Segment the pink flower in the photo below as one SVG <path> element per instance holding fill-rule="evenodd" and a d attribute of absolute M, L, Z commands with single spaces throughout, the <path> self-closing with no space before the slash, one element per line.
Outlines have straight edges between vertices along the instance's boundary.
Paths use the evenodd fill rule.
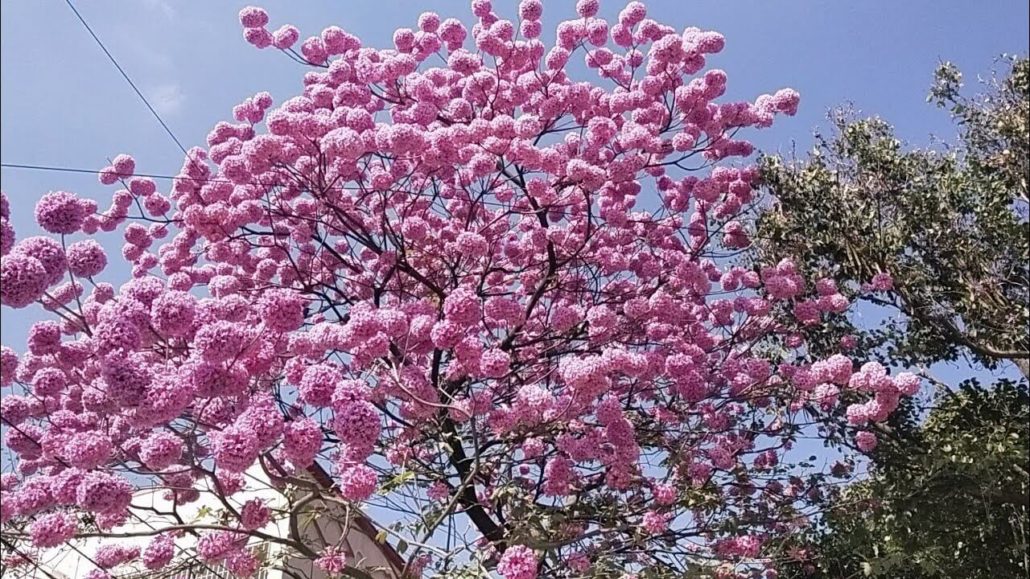
<path fill-rule="evenodd" d="M 201 536 L 196 547 L 197 554 L 202 561 L 213 563 L 223 561 L 234 552 L 238 552 L 246 543 L 248 535 L 239 532 L 227 531 L 212 531 Z"/>
<path fill-rule="evenodd" d="M 248 6 L 240 10 L 239 17 L 241 25 L 245 28 L 260 28 L 268 25 L 269 19 L 266 11 L 258 7 Z"/>
<path fill-rule="evenodd" d="M 436 33 L 440 25 L 440 18 L 436 13 L 430 12 L 425 12 L 420 15 L 418 19 L 418 26 L 421 31 L 428 33 Z"/>
<path fill-rule="evenodd" d="M 795 115 L 797 110 L 800 99 L 800 95 L 792 89 L 783 89 L 774 94 L 772 100 L 772 105 L 776 110 L 789 116 Z"/>
<path fill-rule="evenodd" d="M 844 351 L 850 351 L 854 349 L 857 345 L 858 341 L 856 337 L 852 335 L 847 335 L 840 338 L 840 348 Z"/>
<path fill-rule="evenodd" d="M 80 277 L 92 277 L 99 274 L 107 265 L 107 256 L 101 245 L 93 240 L 88 239 L 71 244 L 67 251 L 67 259 L 69 271 L 74 275 Z"/>
<path fill-rule="evenodd" d="M 450 489 L 448 485 L 441 481 L 434 481 L 427 490 L 427 496 L 430 500 L 439 501 L 445 501 L 450 495 Z"/>
<path fill-rule="evenodd" d="M 13 308 L 22 308 L 32 303 L 41 297 L 48 286 L 49 276 L 43 265 L 38 259 L 25 255 L 11 253 L 0 258 L 0 303 Z"/>
<path fill-rule="evenodd" d="M 877 438 L 875 434 L 869 431 L 861 431 L 856 434 L 855 439 L 856 445 L 858 446 L 859 450 L 865 453 L 871 452 L 877 445 Z"/>
<path fill-rule="evenodd" d="M 885 292 L 893 289 L 893 278 L 888 272 L 878 272 L 873 278 L 871 284 L 872 289 L 875 291 Z"/>
<path fill-rule="evenodd" d="M 852 404 L 847 407 L 846 412 L 846 416 L 849 424 L 856 426 L 863 426 L 869 421 L 869 417 L 867 407 L 863 404 Z"/>
<path fill-rule="evenodd" d="M 341 574 L 346 568 L 346 556 L 343 551 L 335 547 L 327 547 L 314 562 L 317 567 L 322 570 L 329 576 L 335 576 Z"/>
<path fill-rule="evenodd" d="M 257 48 L 262 49 L 272 46 L 274 41 L 274 38 L 270 32 L 263 28 L 244 28 L 244 37 L 247 42 Z"/>
<path fill-rule="evenodd" d="M 599 0 L 578 0 L 576 4 L 576 10 L 579 15 L 584 18 L 591 18 L 596 15 L 599 9 Z"/>
<path fill-rule="evenodd" d="M 134 177 L 129 182 L 129 190 L 134 196 L 141 197 L 146 197 L 156 192 L 156 184 L 153 179 L 145 177 Z"/>
<path fill-rule="evenodd" d="M 89 470 L 100 466 L 110 458 L 113 449 L 113 445 L 109 437 L 99 432 L 89 431 L 76 434 L 65 445 L 62 453 L 67 461 L 72 467 Z"/>
<path fill-rule="evenodd" d="M 322 445 L 323 437 L 322 431 L 318 423 L 311 419 L 306 418 L 287 423 L 284 428 L 283 448 L 286 458 L 295 465 L 302 468 L 311 464 Z"/>
<path fill-rule="evenodd" d="M 56 354 L 60 351 L 61 343 L 61 328 L 59 324 L 53 321 L 41 321 L 33 324 L 29 331 L 28 346 L 30 352 L 36 355 Z"/>
<path fill-rule="evenodd" d="M 461 233 L 456 240 L 456 246 L 459 253 L 470 258 L 478 258 L 486 255 L 489 250 L 489 245 L 485 238 L 477 233 L 465 231 Z"/>
<path fill-rule="evenodd" d="M 537 575 L 537 570 L 538 564 L 536 555 L 530 548 L 520 545 L 509 546 L 502 556 L 497 566 L 497 572 L 506 579 L 535 579 Z"/>
<path fill-rule="evenodd" d="M 265 503 L 259 499 L 251 499 L 244 504 L 241 510 L 240 523 L 243 528 L 249 530 L 254 530 L 262 528 L 270 521 L 271 515 L 271 511 Z"/>
<path fill-rule="evenodd" d="M 529 20 L 534 21 L 540 19 L 543 13 L 543 3 L 539 0 L 522 0 L 519 4 L 519 16 L 524 20 Z"/>
<path fill-rule="evenodd" d="M 313 406 L 328 406 L 338 382 L 343 379 L 337 367 L 327 364 L 317 364 L 306 369 L 299 385 L 301 397 L 304 401 Z"/>
<path fill-rule="evenodd" d="M 451 293 L 444 301 L 444 311 L 447 317 L 447 320 L 466 327 L 476 324 L 481 316 L 480 306 L 478 297 L 472 292 L 464 288 L 459 288 Z"/>
<path fill-rule="evenodd" d="M 196 348 L 201 357 L 208 362 L 223 362 L 230 359 L 239 354 L 245 342 L 246 336 L 242 328 L 233 323 L 226 321 L 218 321 L 204 326 L 197 332 L 194 342 Z"/>
<path fill-rule="evenodd" d="M 145 439 L 140 447 L 139 455 L 143 463 L 155 471 L 160 471 L 175 463 L 181 458 L 183 450 L 183 443 L 178 437 L 171 433 L 165 432 L 159 432 Z"/>
<path fill-rule="evenodd" d="M 333 428 L 340 440 L 345 452 L 350 460 L 359 461 L 364 460 L 372 451 L 381 431 L 380 418 L 380 413 L 371 403 L 363 401 L 355 401 L 336 409 L 333 421 Z"/>
<path fill-rule="evenodd" d="M 477 17 L 482 19 L 488 16 L 492 10 L 492 5 L 490 0 L 473 0 L 472 7 L 473 14 Z"/>
<path fill-rule="evenodd" d="M 87 472 L 82 478 L 77 487 L 76 494 L 76 502 L 83 508 L 91 512 L 103 515 L 117 514 L 125 510 L 131 501 L 132 487 L 127 481 L 119 476 L 100 472 Z"/>
<path fill-rule="evenodd" d="M 187 292 L 174 290 L 163 293 L 154 300 L 151 310 L 152 322 L 156 330 L 169 337 L 180 337 L 189 334 L 193 327 L 196 313 L 196 298 Z"/>
<path fill-rule="evenodd" d="M 458 19 L 448 18 L 441 23 L 438 33 L 441 39 L 447 44 L 448 50 L 452 51 L 461 47 L 467 35 L 464 25 Z"/>
<path fill-rule="evenodd" d="M 29 532 L 33 545 L 39 548 L 57 547 L 69 540 L 75 535 L 77 527 L 77 519 L 70 513 L 52 513 L 39 517 L 29 528 Z"/>
<path fill-rule="evenodd" d="M 670 484 L 658 484 L 654 486 L 653 490 L 656 502 L 661 505 L 669 505 L 674 503 L 678 497 L 678 492 L 675 486 Z"/>
<path fill-rule="evenodd" d="M 275 31 L 272 36 L 272 43 L 274 47 L 283 50 L 291 48 L 299 39 L 299 30 L 295 27 L 291 25 L 284 25 Z"/>
<path fill-rule="evenodd" d="M 8 219 L 4 218 L 0 220 L 0 256 L 6 255 L 10 252 L 14 245 L 16 235 L 13 227 L 10 223 Z"/>
<path fill-rule="evenodd" d="M 245 550 L 241 550 L 229 554 L 226 558 L 224 564 L 226 570 L 236 577 L 251 577 L 259 570 L 261 563 L 253 553 Z"/>
<path fill-rule="evenodd" d="M 592 567 L 592 561 L 588 552 L 578 552 L 570 555 L 569 556 L 566 562 L 568 564 L 569 568 L 578 573 L 586 573 Z M 623 579 L 629 579 L 624 577 Z"/>
<path fill-rule="evenodd" d="M 254 462 L 258 454 L 258 443 L 255 433 L 250 430 L 245 430 L 231 426 L 221 431 L 209 434 L 216 466 L 232 472 L 243 472 Z"/>
<path fill-rule="evenodd" d="M 571 490 L 571 486 L 577 477 L 573 468 L 573 464 L 568 458 L 561 456 L 555 456 L 548 461 L 544 470 L 544 482 L 542 486 L 542 491 L 545 496 L 564 496 L 570 494 Z"/>
<path fill-rule="evenodd" d="M 625 26 L 631 27 L 639 23 L 645 18 L 647 13 L 646 8 L 643 3 L 634 1 L 627 4 L 626 6 L 619 15 L 619 22 Z"/>
<path fill-rule="evenodd" d="M 285 289 L 274 289 L 263 294 L 258 303 L 265 326 L 276 332 L 288 332 L 298 329 L 303 325 L 305 300 L 300 293 Z"/>
<path fill-rule="evenodd" d="M 135 160 L 130 155 L 124 154 L 119 154 L 113 159 L 112 166 L 114 172 L 119 178 L 124 179 L 131 177 L 134 173 L 135 169 Z"/>
<path fill-rule="evenodd" d="M 321 38 L 317 37 L 310 37 L 301 44 L 301 53 L 306 60 L 312 64 L 319 64 L 324 63 L 328 55 L 325 45 Z"/>
<path fill-rule="evenodd" d="M 355 502 L 361 502 L 367 500 L 375 491 L 377 484 L 377 474 L 367 465 L 356 465 L 346 466 L 340 474 L 340 486 L 342 497 Z"/>
<path fill-rule="evenodd" d="M 162 533 L 153 538 L 150 542 L 144 549 L 142 553 L 142 561 L 147 569 L 152 570 L 158 570 L 168 565 L 174 557 L 175 553 L 175 545 L 173 536 L 166 533 Z"/>
<path fill-rule="evenodd" d="M 63 191 L 49 192 L 41 198 L 35 209 L 35 217 L 37 222 L 46 231 L 57 234 L 69 234 L 77 232 L 82 225 L 85 215 L 85 209 L 83 205 L 75 194 Z"/>
<path fill-rule="evenodd" d="M 414 32 L 409 29 L 397 29 L 393 35 L 393 41 L 398 50 L 402 52 L 410 52 L 414 46 L 415 40 Z"/>
<path fill-rule="evenodd" d="M 644 530 L 650 534 L 655 535 L 659 535 L 663 533 L 668 529 L 669 521 L 671 517 L 670 513 L 665 513 L 654 511 L 648 511 L 643 517 L 641 524 Z"/>
<path fill-rule="evenodd" d="M 0 386 L 6 387 L 13 383 L 18 367 L 19 362 L 17 354 L 7 346 L 3 346 L 0 350 Z"/>
<path fill-rule="evenodd" d="M 903 372 L 894 377 L 894 384 L 900 394 L 907 396 L 913 396 L 918 393 L 921 385 L 921 381 L 919 377 L 911 373 Z"/>
<path fill-rule="evenodd" d="M 511 357 L 504 351 L 497 349 L 491 349 L 484 352 L 480 360 L 480 370 L 485 377 L 492 378 L 499 378 L 503 376 L 508 372 L 511 361 Z"/>
<path fill-rule="evenodd" d="M 102 569 L 110 569 L 115 567 L 132 561 L 138 558 L 141 550 L 138 546 L 113 545 L 108 545 L 100 546 L 92 558 Z"/>

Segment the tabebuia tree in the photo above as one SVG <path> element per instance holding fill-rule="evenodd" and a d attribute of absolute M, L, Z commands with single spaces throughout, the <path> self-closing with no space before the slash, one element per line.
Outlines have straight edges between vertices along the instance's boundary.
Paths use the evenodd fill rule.
<path fill-rule="evenodd" d="M 186 555 L 241 576 L 281 563 L 262 559 L 254 541 L 270 539 L 261 529 L 291 509 L 233 508 L 230 498 L 255 483 L 243 474 L 257 469 L 296 507 L 298 486 L 345 504 L 344 518 L 374 507 L 385 539 L 396 545 L 411 576 L 680 577 L 696 574 L 776 577 L 772 546 L 809 524 L 828 479 L 849 473 L 845 462 L 828 472 L 804 467 L 793 445 L 842 404 L 848 419 L 833 435 L 868 451 L 877 444 L 869 425 L 885 420 L 920 380 L 834 354 L 813 357 L 805 338 L 850 305 L 830 279 L 804 279 L 789 259 L 746 270 L 726 258 L 748 246 L 748 214 L 755 203 L 756 168 L 745 163 L 753 148 L 737 134 L 795 112 L 799 96 L 789 88 L 748 102 L 721 102 L 727 75 L 705 64 L 725 43 L 720 33 L 660 25 L 633 1 L 610 23 L 598 17 L 596 0 L 578 1 L 578 18 L 559 24 L 553 47 L 541 41 L 541 1 L 523 0 L 513 21 L 496 14 L 487 0 L 473 1 L 474 26 L 424 13 L 416 30 L 397 30 L 393 48 L 377 51 L 336 26 L 302 42 L 291 25 L 269 32 L 267 13 L 254 7 L 240 12 L 246 39 L 259 48 L 274 46 L 307 67 L 299 94 L 276 105 L 266 92 L 247 99 L 189 155 L 166 192 L 123 155 L 99 173 L 101 183 L 119 188 L 108 207 L 63 191 L 43 195 L 34 216 L 49 235 L 16 239 L 4 198 L 2 302 L 7 308 L 43 307 L 48 318 L 32 325 L 25 352 L 3 349 L 3 416 L 7 448 L 18 456 L 17 473 L 3 474 L 3 543 L 8 565 L 35 566 L 37 554 L 83 536 L 119 537 L 118 528 L 149 513 L 132 503 L 136 489 L 165 489 L 175 507 L 215 495 L 207 516 L 151 529 L 152 542 L 141 551 L 106 549 L 89 577 L 115 577 L 123 569 L 161 569 L 176 557 L 181 536 L 196 538 Z M 334 575 L 369 576 L 335 544 L 318 549 L 292 535 L 274 538 Z M 118 230 L 132 278 L 117 286 L 97 281 L 111 258 L 96 238 Z M 325 469 L 336 486 L 309 489 L 307 470 Z"/>

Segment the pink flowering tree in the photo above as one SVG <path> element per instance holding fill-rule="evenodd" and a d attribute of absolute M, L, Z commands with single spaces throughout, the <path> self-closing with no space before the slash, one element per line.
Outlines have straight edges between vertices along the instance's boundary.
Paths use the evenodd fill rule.
<path fill-rule="evenodd" d="M 535 577 L 679 577 L 702 568 L 723 577 L 776 571 L 778 546 L 817 515 L 822 486 L 849 469 L 806 470 L 791 446 L 816 423 L 828 440 L 870 450 L 877 441 L 869 426 L 883 420 L 919 382 L 872 365 L 857 369 L 845 355 L 813 360 L 805 336 L 850 306 L 829 280 L 803 280 L 789 260 L 749 270 L 731 263 L 731 255 L 746 250 L 757 170 L 745 162 L 753 148 L 739 136 L 795 112 L 799 96 L 789 88 L 748 102 L 721 102 L 727 74 L 705 64 L 725 43 L 718 32 L 673 28 L 648 19 L 644 5 L 632 1 L 612 23 L 598 17 L 596 0 L 579 0 L 578 18 L 559 24 L 553 46 L 542 40 L 541 1 L 522 0 L 516 19 L 505 19 L 485 0 L 473 1 L 474 26 L 428 13 L 394 35 L 394 48 L 375 50 L 336 26 L 303 41 L 289 24 L 271 33 L 267 13 L 254 7 L 240 12 L 246 40 L 259 48 L 275 47 L 305 67 L 299 94 L 276 105 L 267 92 L 247 99 L 209 133 L 206 147 L 194 147 L 167 191 L 136 171 L 131 157 L 121 155 L 99 173 L 101 184 L 118 187 L 108 208 L 64 191 L 45 194 L 34 213 L 48 236 L 17 239 L 3 201 L 2 305 L 10 308 L 43 307 L 49 318 L 33 325 L 23 354 L 5 346 L 2 357 L 4 443 L 19 464 L 2 478 L 3 547 L 11 565 L 33 565 L 37 554 L 83 536 L 115 537 L 140 511 L 132 497 L 140 488 L 164 489 L 175 510 L 213 492 L 217 517 L 155 527 L 143 552 L 111 543 L 92 554 L 102 578 L 133 565 L 158 570 L 175 558 L 178 536 L 198 539 L 188 555 L 246 577 L 262 565 L 247 538 L 268 539 L 264 526 L 291 513 L 252 501 L 236 509 L 229 499 L 251 484 L 242 474 L 257 469 L 285 496 L 298 487 L 345 506 L 346 524 L 363 508 L 383 525 L 379 539 L 396 545 L 409 575 Z M 369 576 L 342 548 L 275 538 L 333 575 Z M 96 280 L 111 259 L 96 238 L 118 230 L 132 278 L 118 287 Z M 333 485 L 312 483 L 311 472 L 329 473 Z M 828 426 L 844 405 L 848 423 Z"/>

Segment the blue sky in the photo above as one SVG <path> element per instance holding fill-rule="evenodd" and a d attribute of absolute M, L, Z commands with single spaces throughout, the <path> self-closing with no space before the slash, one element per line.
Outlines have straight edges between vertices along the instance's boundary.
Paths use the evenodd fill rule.
<path fill-rule="evenodd" d="M 649 3 L 649 16 L 678 28 L 692 25 L 725 33 L 728 47 L 708 64 L 728 71 L 730 81 L 727 98 L 750 98 L 789 85 L 802 93 L 802 107 L 797 117 L 780 119 L 773 128 L 748 135 L 764 151 L 806 150 L 829 108 L 850 100 L 863 113 L 881 115 L 895 123 L 902 138 L 925 144 L 932 133 L 947 137 L 953 132 L 946 116 L 923 102 L 935 65 L 942 60 L 956 61 L 972 83 L 977 73 L 989 70 L 998 54 L 1028 51 L 1030 9 L 1024 0 L 1002 0 L 980 3 L 928 1 L 792 2 L 681 0 Z M 173 175 L 181 164 L 181 154 L 61 0 L 3 1 L 0 37 L 0 146 L 3 162 L 98 169 L 123 151 L 135 155 L 139 172 Z M 244 42 L 236 16 L 244 1 L 91 0 L 76 2 L 77 7 L 185 145 L 199 144 L 216 121 L 229 119 L 233 105 L 260 90 L 269 90 L 278 101 L 298 93 L 303 70 L 275 50 L 258 51 Z M 333 23 L 359 35 L 368 46 L 388 46 L 394 28 L 413 25 L 424 8 L 471 21 L 467 2 L 377 0 L 281 2 L 264 2 L 274 27 L 292 22 L 307 36 Z M 20 237 L 38 232 L 31 216 L 36 199 L 48 190 L 63 189 L 104 200 L 111 192 L 90 175 L 2 169 L 2 188 L 12 200 L 13 221 Z M 16 312 L 3 308 L 2 342 L 22 350 L 28 322 L 42 313 L 35 309 Z M 545 3 L 545 28 L 573 15 L 573 0 Z M 612 17 L 624 6 L 623 2 L 602 1 L 602 14 Z M 500 13 L 513 14 L 517 1 L 494 2 Z M 126 278 L 124 270 L 112 270 L 113 281 Z"/>

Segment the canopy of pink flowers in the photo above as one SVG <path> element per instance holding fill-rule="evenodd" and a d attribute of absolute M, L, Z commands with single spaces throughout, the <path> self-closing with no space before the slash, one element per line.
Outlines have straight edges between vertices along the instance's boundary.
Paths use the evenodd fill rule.
<path fill-rule="evenodd" d="M 649 19 L 643 3 L 631 2 L 611 23 L 597 16 L 597 1 L 579 0 L 577 18 L 559 24 L 553 39 L 543 37 L 539 0 L 522 0 L 516 20 L 505 19 L 485 0 L 473 1 L 474 26 L 430 13 L 394 35 L 394 47 L 376 50 L 337 26 L 304 40 L 289 24 L 271 32 L 265 11 L 248 7 L 239 14 L 248 43 L 278 49 L 308 67 L 297 95 L 276 104 L 267 92 L 248 97 L 193 150 L 167 191 L 136 171 L 134 160 L 122 154 L 100 172 L 100 183 L 117 187 L 107 208 L 66 191 L 42 197 L 34 215 L 48 236 L 17 238 L 3 197 L 1 303 L 13 309 L 41 303 L 49 318 L 32 326 L 25 354 L 2 349 L 4 444 L 18 456 L 18 473 L 3 474 L 2 522 L 31 549 L 52 547 L 81 533 L 113 529 L 128 519 L 133 488 L 143 477 L 183 504 L 197 499 L 200 479 L 214 479 L 228 496 L 245 486 L 241 473 L 260 461 L 284 475 L 318 464 L 330 469 L 343 497 L 360 504 L 400 473 L 412 474 L 383 492 L 423 498 L 410 514 L 448 507 L 448 516 L 467 518 L 480 542 L 467 548 L 509 579 L 529 579 L 563 559 L 550 577 L 611 564 L 628 572 L 712 556 L 731 565 L 760 563 L 768 540 L 798 529 L 821 479 L 797 476 L 782 463 L 801 425 L 829 417 L 844 398 L 850 435 L 886 416 L 920 385 L 913 375 L 890 376 L 875 363 L 856 370 L 845 355 L 812 360 L 804 336 L 850 306 L 830 280 L 802 280 L 789 260 L 751 270 L 731 263 L 726 254 L 749 247 L 747 217 L 755 204 L 756 174 L 742 130 L 769 127 L 777 114 L 795 114 L 799 95 L 788 88 L 747 102 L 723 102 L 728 75 L 706 64 L 725 44 L 719 32 L 673 28 Z M 259 504 L 243 509 L 224 531 L 204 531 L 196 554 L 244 576 L 257 568 L 241 537 L 268 522 L 269 510 Z M 160 568 L 172 559 L 172 542 L 163 533 L 141 555 L 146 568 Z M 112 260 L 128 262 L 132 277 L 117 287 L 97 279 Z M 116 230 L 125 238 L 120 256 L 109 256 L 94 238 Z M 96 555 L 113 567 L 133 562 L 141 553 L 112 548 Z M 343 556 L 329 549 L 318 562 L 324 569 L 346 571 Z M 876 446 L 875 434 L 862 430 L 856 444 L 866 452 Z M 92 523 L 71 514 L 92 512 Z"/>

